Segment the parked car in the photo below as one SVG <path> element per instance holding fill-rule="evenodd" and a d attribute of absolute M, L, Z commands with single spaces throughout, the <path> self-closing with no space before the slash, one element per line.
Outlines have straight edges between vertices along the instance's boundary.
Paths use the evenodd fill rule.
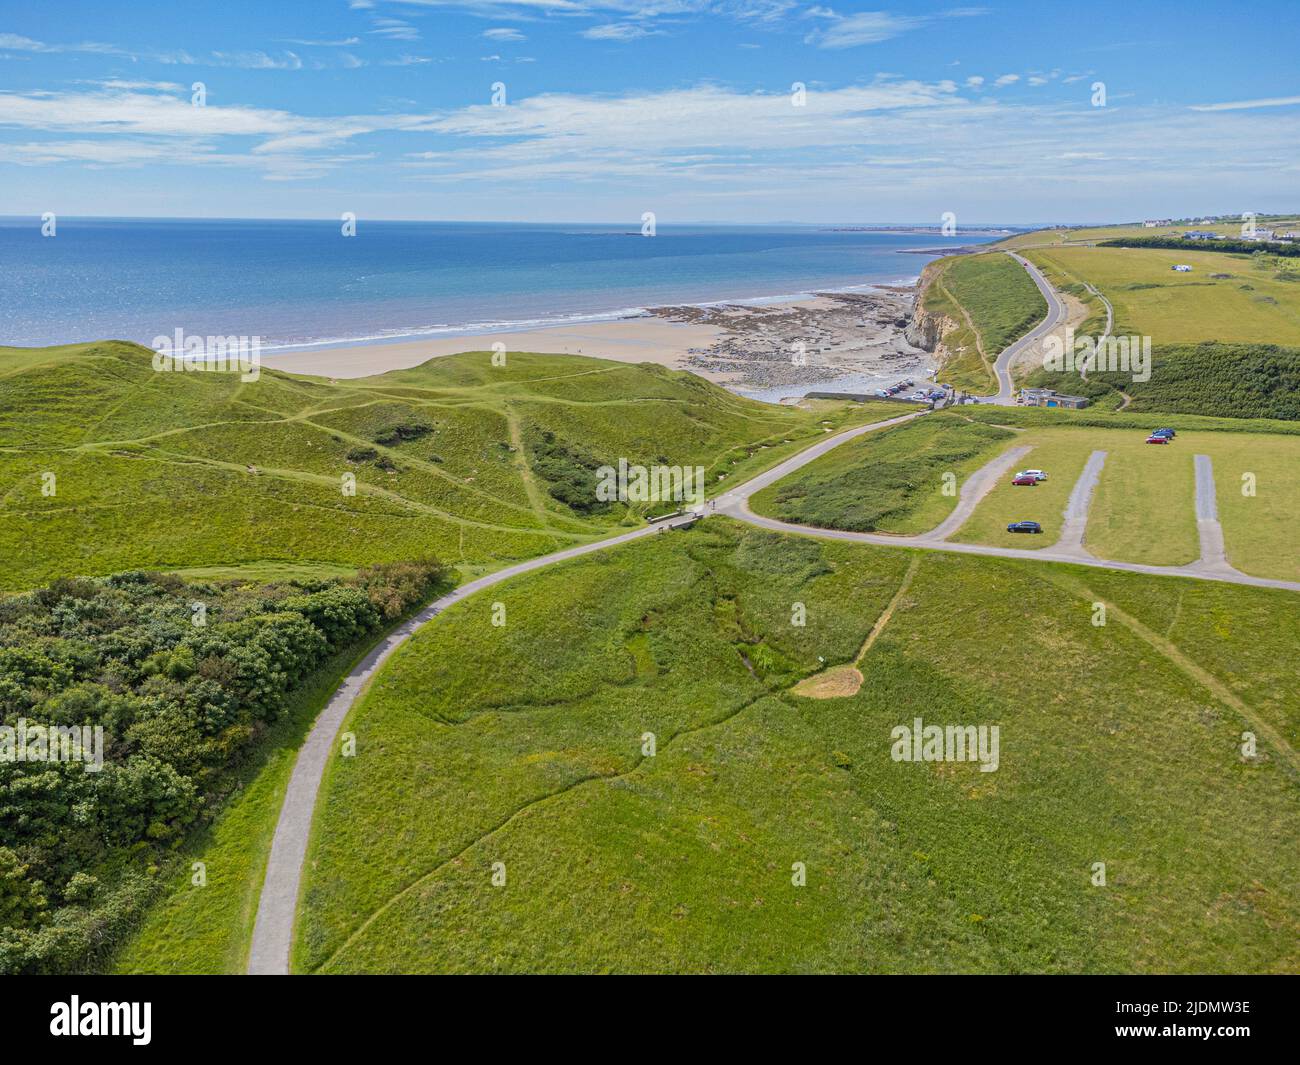
<path fill-rule="evenodd" d="M 1012 523 L 1007 526 L 1007 531 L 1013 533 L 1042 533 L 1042 527 L 1038 522 L 1026 520 Z"/>
<path fill-rule="evenodd" d="M 1029 475 L 1019 475 L 1015 477 L 1011 483 L 1016 486 L 1034 486 L 1039 483 L 1037 478 Z"/>
<path fill-rule="evenodd" d="M 1026 476 L 1035 478 L 1038 482 L 1047 480 L 1047 475 L 1044 471 L 1037 469 L 1029 469 L 1017 472 L 1016 477 L 1021 477 Z"/>
<path fill-rule="evenodd" d="M 912 394 L 909 398 L 914 401 L 919 402 L 926 402 L 927 398 L 925 394 L 919 391 Z"/>
<path fill-rule="evenodd" d="M 1152 435 L 1166 435 L 1171 438 L 1175 437 L 1177 435 L 1174 429 L 1170 428 L 1159 428 L 1153 432 Z"/>
<path fill-rule="evenodd" d="M 889 390 L 883 389 L 876 389 L 876 395 L 883 398 L 888 398 L 891 394 Z"/>
<path fill-rule="evenodd" d="M 1169 437 L 1163 436 L 1151 435 L 1145 442 L 1148 444 L 1169 444 L 1171 441 Z"/>

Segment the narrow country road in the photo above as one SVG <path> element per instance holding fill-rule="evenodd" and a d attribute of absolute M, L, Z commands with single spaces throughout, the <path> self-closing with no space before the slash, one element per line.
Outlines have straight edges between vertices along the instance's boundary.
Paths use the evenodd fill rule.
<path fill-rule="evenodd" d="M 928 411 L 918 411 L 828 436 L 745 483 L 729 488 L 704 509 L 707 514 L 722 514 L 775 532 L 837 540 L 1030 561 L 1051 561 L 1151 575 L 1178 576 L 1300 592 L 1300 583 L 1253 577 L 1234 570 L 1224 557 L 1222 531 L 1215 512 L 1213 482 L 1208 457 L 1196 456 L 1198 528 L 1201 532 L 1202 558 L 1186 566 L 1159 566 L 1097 559 L 1082 549 L 1082 519 L 1105 454 L 1093 453 L 1067 506 L 1065 530 L 1059 543 L 1041 551 L 948 541 L 999 477 L 1029 449 L 1021 447 L 1006 451 L 966 480 L 955 511 L 932 532 L 915 536 L 898 536 L 816 528 L 792 524 L 754 514 L 747 503 L 755 493 L 856 437 L 925 416 Z M 353 704 L 386 661 L 414 632 L 455 603 L 513 577 L 696 521 L 698 515 L 688 514 L 613 537 L 537 557 L 467 583 L 444 595 L 392 632 L 364 658 L 342 682 L 314 724 L 299 753 L 279 815 L 256 918 L 247 970 L 251 974 L 287 974 L 301 880 L 315 804 L 327 761 L 336 748 L 336 736 Z M 1018 256 L 1012 256 L 1024 263 L 1049 302 L 1049 314 L 1042 324 L 1007 348 L 998 359 L 999 396 L 984 402 L 1012 403 L 1009 364 L 1016 353 L 1061 322 L 1066 309 L 1039 272 Z"/>
<path fill-rule="evenodd" d="M 1008 346 L 999 356 L 995 364 L 995 373 L 998 384 L 998 392 L 994 397 L 985 398 L 983 402 L 1007 406 L 1013 403 L 1014 389 L 1011 376 L 1011 365 L 1018 355 L 1065 321 L 1067 316 L 1067 308 L 1054 289 L 1038 269 L 1026 259 L 1013 252 L 1006 252 L 1029 273 L 1048 305 L 1048 312 L 1044 320 L 1023 336 Z"/>

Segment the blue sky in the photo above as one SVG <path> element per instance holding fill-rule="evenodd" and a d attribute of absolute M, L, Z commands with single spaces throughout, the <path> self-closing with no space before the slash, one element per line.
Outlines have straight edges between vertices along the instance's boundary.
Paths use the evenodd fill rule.
<path fill-rule="evenodd" d="M 850 5 L 772 0 L 462 0 L 288 0 L 209 3 L 6 0 L 0 18 L 0 213 L 247 217 L 331 217 L 593 221 L 634 221 L 653 210 L 660 221 L 935 221 L 951 210 L 961 223 L 1075 221 L 1300 208 L 1300 17 L 1295 0 L 1261 0 L 1252 4 L 1127 2 Z M 195 81 L 207 90 L 204 107 L 192 103 Z M 505 107 L 491 103 L 496 83 L 504 85 Z"/>

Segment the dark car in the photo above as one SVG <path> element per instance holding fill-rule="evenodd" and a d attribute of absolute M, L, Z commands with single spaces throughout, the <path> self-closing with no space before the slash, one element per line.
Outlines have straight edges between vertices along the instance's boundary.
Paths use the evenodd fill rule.
<path fill-rule="evenodd" d="M 1025 475 L 1013 478 L 1012 485 L 1019 486 L 1034 486 L 1039 483 L 1037 476 Z"/>
<path fill-rule="evenodd" d="M 1013 533 L 1042 533 L 1042 527 L 1038 522 L 1025 520 L 1009 524 L 1006 531 Z"/>
<path fill-rule="evenodd" d="M 1175 430 L 1171 428 L 1159 428 L 1150 435 L 1164 435 L 1172 438 L 1176 436 Z"/>

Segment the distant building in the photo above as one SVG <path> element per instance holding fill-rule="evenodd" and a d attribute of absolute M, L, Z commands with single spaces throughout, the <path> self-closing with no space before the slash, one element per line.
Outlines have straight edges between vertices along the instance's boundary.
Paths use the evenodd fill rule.
<path fill-rule="evenodd" d="M 1146 220 L 1142 223 L 1144 228 L 1152 228 L 1169 226 L 1173 224 L 1171 219 L 1160 219 L 1156 220 Z"/>
<path fill-rule="evenodd" d="M 1189 231 L 1183 234 L 1183 239 L 1192 240 L 1215 240 L 1222 239 L 1221 235 L 1217 233 L 1206 231 Z"/>
<path fill-rule="evenodd" d="M 1089 405 L 1090 400 L 1086 397 L 1059 394 L 1056 390 L 1045 388 L 1025 388 L 1020 390 L 1018 401 L 1021 405 L 1044 407 L 1072 409 L 1081 409 Z"/>

